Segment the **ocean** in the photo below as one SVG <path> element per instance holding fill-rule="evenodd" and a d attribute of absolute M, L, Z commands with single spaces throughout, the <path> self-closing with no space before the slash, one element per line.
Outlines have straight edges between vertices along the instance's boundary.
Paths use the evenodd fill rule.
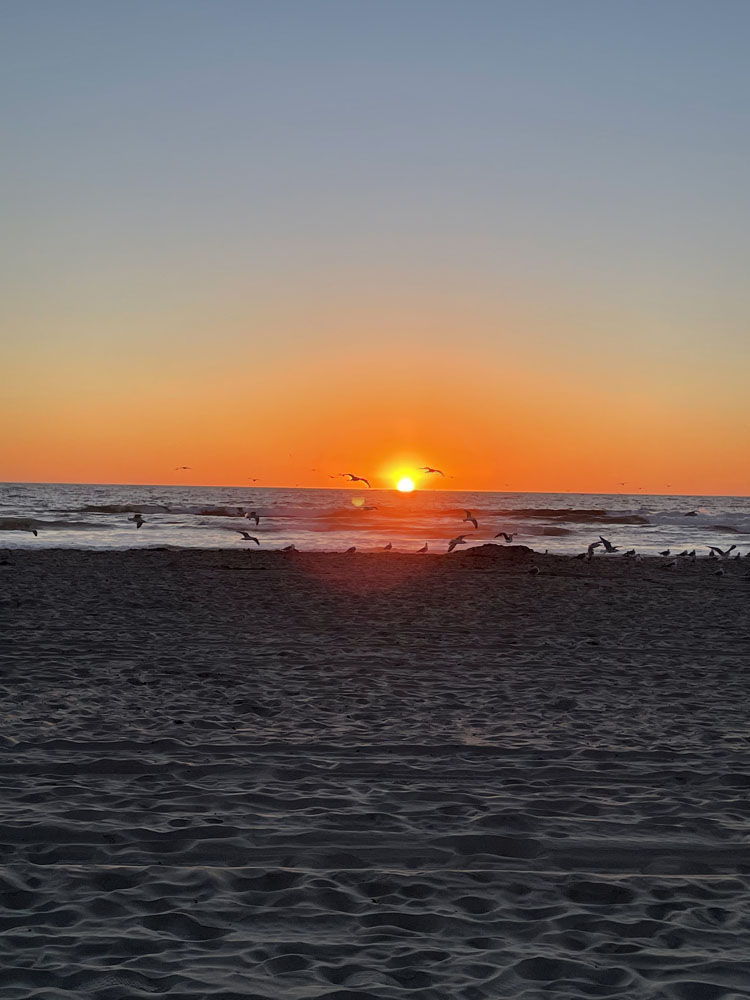
<path fill-rule="evenodd" d="M 465 533 L 468 545 L 492 542 L 501 530 L 515 535 L 514 542 L 542 552 L 575 554 L 602 535 L 621 549 L 633 548 L 644 554 L 695 548 L 706 557 L 709 544 L 725 548 L 733 544 L 744 554 L 750 549 L 750 497 L 674 496 L 428 491 L 401 494 L 394 490 L 250 488 L 236 487 L 0 483 L 0 548 L 46 547 L 92 549 L 125 549 L 155 547 L 230 548 L 257 546 L 241 539 L 241 529 L 257 537 L 261 547 L 275 549 L 293 544 L 300 550 L 329 551 L 382 549 L 389 541 L 397 551 L 415 551 L 427 542 L 430 552 L 444 553 L 449 539 Z M 463 521 L 467 509 L 478 519 L 478 529 Z M 243 514 L 255 510 L 261 518 L 258 527 Z M 141 529 L 130 519 L 138 512 L 145 518 Z"/>

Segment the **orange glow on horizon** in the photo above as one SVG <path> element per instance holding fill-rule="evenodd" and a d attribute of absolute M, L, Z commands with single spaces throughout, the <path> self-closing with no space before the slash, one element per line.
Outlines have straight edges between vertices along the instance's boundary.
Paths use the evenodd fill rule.
<path fill-rule="evenodd" d="M 397 490 L 406 493 L 411 492 L 415 489 L 415 485 L 412 479 L 408 477 L 404 477 L 399 479 L 396 485 Z"/>

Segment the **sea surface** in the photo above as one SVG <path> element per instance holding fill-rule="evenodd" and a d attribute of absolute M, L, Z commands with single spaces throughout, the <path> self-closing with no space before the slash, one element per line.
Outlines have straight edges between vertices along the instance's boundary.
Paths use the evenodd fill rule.
<path fill-rule="evenodd" d="M 390 542 L 397 551 L 415 551 L 427 542 L 430 552 L 444 553 L 449 539 L 465 533 L 468 545 L 492 542 L 501 530 L 515 535 L 513 544 L 523 544 L 542 552 L 576 554 L 602 535 L 621 549 L 633 548 L 644 554 L 695 548 L 707 557 L 710 544 L 725 548 L 733 544 L 744 554 L 750 550 L 750 497 L 670 496 L 429 491 L 401 494 L 394 490 L 248 488 L 234 487 L 0 483 L 0 548 L 34 547 L 124 549 L 164 546 L 199 548 L 256 548 L 255 543 L 243 540 L 239 531 L 246 530 L 265 548 L 275 549 L 292 544 L 304 551 L 377 550 Z M 463 521 L 467 509 L 478 519 L 478 529 Z M 145 521 L 140 529 L 129 519 L 139 512 Z M 261 517 L 258 525 L 243 515 L 253 510 Z"/>

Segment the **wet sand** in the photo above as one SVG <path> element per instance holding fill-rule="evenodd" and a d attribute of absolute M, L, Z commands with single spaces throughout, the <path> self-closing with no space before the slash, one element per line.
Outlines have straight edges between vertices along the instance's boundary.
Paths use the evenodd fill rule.
<path fill-rule="evenodd" d="M 3 1000 L 117 1000 L 160 994 L 170 998 L 431 998 L 660 998 L 698 1000 L 750 997 L 750 579 L 750 560 L 728 564 L 721 579 L 709 560 L 664 571 L 658 561 L 597 557 L 592 563 L 495 549 L 442 556 L 285 554 L 261 551 L 15 552 L 0 560 L 0 752 L 0 943 Z"/>

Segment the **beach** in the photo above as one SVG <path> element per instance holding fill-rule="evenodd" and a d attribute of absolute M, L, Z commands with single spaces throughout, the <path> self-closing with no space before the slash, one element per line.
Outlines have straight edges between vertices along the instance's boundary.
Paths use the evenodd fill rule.
<path fill-rule="evenodd" d="M 590 562 L 493 545 L 444 555 L 283 553 L 273 551 L 142 549 L 137 551 L 15 550 L 0 557 L 0 688 L 2 692 L 0 835 L 3 1000 L 117 1000 L 158 994 L 173 998 L 337 998 L 629 998 L 724 1000 L 750 996 L 750 613 L 750 559 L 696 562 L 596 557 Z"/>

